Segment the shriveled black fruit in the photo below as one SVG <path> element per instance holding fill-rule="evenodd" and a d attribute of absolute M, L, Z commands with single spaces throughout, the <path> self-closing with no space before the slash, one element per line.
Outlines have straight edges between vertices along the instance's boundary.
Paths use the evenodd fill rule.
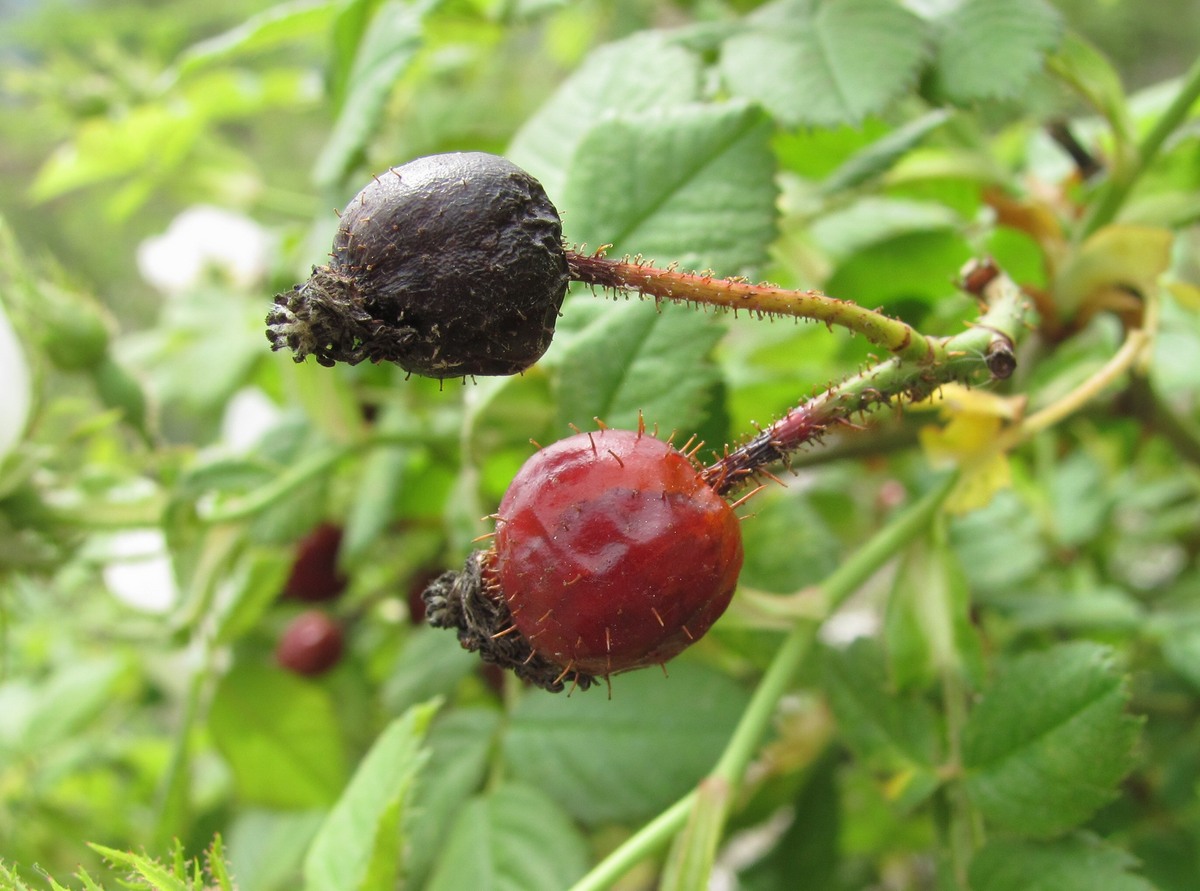
<path fill-rule="evenodd" d="M 308 281 L 277 297 L 266 324 L 273 349 L 291 348 L 297 362 L 312 354 L 322 364 L 390 361 L 413 373 L 434 378 L 515 374 L 531 366 L 548 348 L 569 278 L 558 213 L 537 180 L 504 158 L 484 153 L 451 153 L 421 158 L 377 176 L 343 210 L 329 265 L 315 268 Z"/>

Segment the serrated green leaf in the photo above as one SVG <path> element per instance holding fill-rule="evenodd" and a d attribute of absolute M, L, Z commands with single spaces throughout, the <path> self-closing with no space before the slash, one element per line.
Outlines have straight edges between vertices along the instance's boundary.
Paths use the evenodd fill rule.
<path fill-rule="evenodd" d="M 613 677 L 611 701 L 600 690 L 571 696 L 526 695 L 515 708 L 503 743 L 506 766 L 513 778 L 537 785 L 574 816 L 589 824 L 643 820 L 684 794 L 711 770 L 749 696 L 725 674 L 686 660 L 671 663 L 668 677 L 653 669 Z"/>
<path fill-rule="evenodd" d="M 373 744 L 313 841 L 304 865 L 306 887 L 315 891 L 366 891 L 394 886 L 401 872 L 410 800 L 414 784 L 428 757 L 423 745 L 426 732 L 440 704 L 435 702 L 413 707 L 391 723 Z"/>
<path fill-rule="evenodd" d="M 341 791 L 347 770 L 337 718 L 330 695 L 320 686 L 269 666 L 245 665 L 236 668 L 222 680 L 215 694 L 209 716 L 209 727 L 215 743 L 229 764 L 243 801 L 274 807 L 316 807 L 331 804 Z"/>
<path fill-rule="evenodd" d="M 518 131 L 506 152 L 512 161 L 539 178 L 553 202 L 561 202 L 577 146 L 594 126 L 612 117 L 656 109 L 668 109 L 700 98 L 702 67 L 699 59 L 658 32 L 644 32 L 619 42 L 608 44 L 593 51 L 552 96 Z"/>
<path fill-rule="evenodd" d="M 616 249 L 677 260 L 688 266 L 712 266 L 732 275 L 762 262 L 775 230 L 774 166 L 767 143 L 769 131 L 761 115 L 742 105 L 691 106 L 649 114 L 621 116 L 595 128 L 579 144 L 563 204 L 571 239 L 612 242 Z M 568 423 L 586 425 L 595 416 L 614 426 L 633 426 L 640 410 L 649 421 L 693 431 L 708 415 L 717 374 L 706 358 L 724 330 L 709 317 L 676 307 L 585 305 L 591 298 L 574 296 L 558 342 L 546 362 L 555 370 L 555 396 L 560 408 L 560 428 Z"/>
<path fill-rule="evenodd" d="M 716 367 L 704 361 L 725 330 L 711 318 L 677 306 L 658 309 L 651 304 L 601 305 L 591 324 L 564 343 L 554 361 L 556 399 L 559 409 L 558 430 L 570 424 L 590 428 L 594 417 L 613 427 L 635 429 L 641 412 L 647 423 L 682 428 L 687 439 L 704 417 L 711 388 L 718 378 Z"/>
<path fill-rule="evenodd" d="M 1088 642 L 1074 642 L 1012 659 L 971 713 L 963 730 L 962 749 L 968 794 L 983 816 L 997 825 L 1028 835 L 1049 835 L 1073 828 L 1116 795 L 1116 784 L 1132 767 L 1132 750 L 1141 722 L 1124 712 L 1129 697 L 1126 678 L 1114 665 L 1111 649 Z"/>
<path fill-rule="evenodd" d="M 896 792 L 903 796 L 905 787 L 915 784 L 925 786 L 919 775 L 932 769 L 937 756 L 937 718 L 927 703 L 917 697 L 899 695 L 888 681 L 882 650 L 875 641 L 863 637 L 844 649 L 825 648 L 821 662 L 828 698 L 844 739 L 860 758 L 875 770 L 882 771 L 899 780 Z"/>
<path fill-rule="evenodd" d="M 613 245 L 613 254 L 635 253 L 660 263 L 677 262 L 684 268 L 711 268 L 725 275 L 740 274 L 763 262 L 776 230 L 774 162 L 769 146 L 770 129 L 766 120 L 753 108 L 737 103 L 724 105 L 688 105 L 641 114 L 623 114 L 593 128 L 579 143 L 560 207 L 568 241 Z"/>
<path fill-rule="evenodd" d="M 821 192 L 830 195 L 859 186 L 885 173 L 904 155 L 921 143 L 926 136 L 943 125 L 951 115 L 950 110 L 938 109 L 929 112 L 901 126 L 855 153 L 834 171 L 821 185 Z"/>
<path fill-rule="evenodd" d="M 425 891 L 461 891 L 468 888 L 495 891 L 563 891 L 584 873 L 587 863 L 587 846 L 566 814 L 552 801 L 533 787 L 509 783 L 473 800 L 463 808 L 443 848 L 434 873 Z"/>
<path fill-rule="evenodd" d="M 178 870 L 170 869 L 147 855 L 123 851 L 90 842 L 89 846 L 113 865 L 123 867 L 134 872 L 148 883 L 145 887 L 153 888 L 157 891 L 193 891 Z M 132 887 L 139 887 L 135 883 Z"/>
<path fill-rule="evenodd" d="M 361 157 L 367 143 L 378 127 L 386 101 L 396 82 L 410 66 L 422 44 L 424 18 L 439 0 L 425 0 L 415 3 L 391 0 L 377 10 L 360 42 L 350 71 L 344 99 L 330 137 L 317 160 L 313 174 L 314 181 L 322 187 L 336 187 Z"/>
<path fill-rule="evenodd" d="M 1125 851 L 1087 834 L 1044 843 L 994 838 L 972 858 L 969 873 L 971 891 L 1130 891 L 1154 891 L 1154 886 L 1145 879 L 1130 872 L 1137 867 L 1137 860 Z"/>
<path fill-rule="evenodd" d="M 462 806 L 478 792 L 485 780 L 501 719 L 500 713 L 492 709 L 468 708 L 448 713 L 437 721 L 430 730 L 427 743 L 430 759 L 417 784 L 413 809 L 419 816 L 410 827 L 410 850 L 405 878 L 412 888 L 423 887 Z"/>
<path fill-rule="evenodd" d="M 1055 48 L 1060 38 L 1062 25 L 1058 12 L 1044 0 L 965 0 L 935 19 L 937 42 L 934 76 L 938 91 L 953 102 L 964 105 L 984 99 L 1011 98 L 1018 93 L 1041 66 L 1046 54 Z"/>
<path fill-rule="evenodd" d="M 923 21 L 892 0 L 776 0 L 746 19 L 749 27 L 734 34 L 721 46 L 720 69 L 725 82 L 735 94 L 759 102 L 784 124 L 825 126 L 860 122 L 864 116 L 880 111 L 914 84 L 926 52 L 926 29 Z"/>

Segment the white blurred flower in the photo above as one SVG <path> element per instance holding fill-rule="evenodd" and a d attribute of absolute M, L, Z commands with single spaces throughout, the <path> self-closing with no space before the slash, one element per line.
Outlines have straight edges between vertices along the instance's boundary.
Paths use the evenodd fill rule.
<path fill-rule="evenodd" d="M 0 382 L 4 382 L 0 388 L 0 462 L 15 448 L 24 433 L 32 405 L 32 383 L 29 367 L 15 331 L 10 322 L 2 304 L 0 304 Z"/>
<path fill-rule="evenodd" d="M 164 234 L 148 238 L 139 245 L 137 253 L 138 268 L 144 279 L 166 295 L 176 295 L 187 291 L 202 282 L 207 271 L 215 269 L 239 289 L 249 290 L 263 279 L 267 271 L 269 239 L 265 230 L 254 221 L 240 214 L 212 206 L 198 205 L 184 211 L 173 220 Z"/>
<path fill-rule="evenodd" d="M 164 535 L 160 529 L 143 529 L 115 534 L 107 543 L 106 553 L 108 560 L 103 570 L 103 578 L 111 593 L 125 605 L 150 613 L 165 613 L 173 607 L 179 598 Z"/>
<path fill-rule="evenodd" d="M 234 394 L 226 406 L 221 427 L 221 439 L 232 451 L 240 453 L 252 449 L 277 422 L 282 414 L 279 407 L 258 387 L 246 387 Z"/>

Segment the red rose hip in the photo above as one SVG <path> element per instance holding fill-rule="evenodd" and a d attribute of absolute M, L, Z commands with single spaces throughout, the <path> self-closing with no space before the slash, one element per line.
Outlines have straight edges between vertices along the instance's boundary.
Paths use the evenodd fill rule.
<path fill-rule="evenodd" d="M 686 455 L 644 431 L 605 430 L 572 436 L 538 452 L 518 471 L 500 505 L 493 548 L 470 555 L 463 570 L 443 574 L 424 591 L 430 625 L 457 629 L 462 646 L 548 690 L 562 690 L 565 683 L 585 689 L 599 677 L 666 662 L 707 632 L 730 602 L 744 557 L 739 522 L 731 507 L 705 481 Z"/>
<path fill-rule="evenodd" d="M 602 676 L 668 661 L 704 634 L 728 606 L 744 558 L 739 522 L 730 505 L 705 484 L 688 458 L 665 442 L 643 433 L 607 429 L 569 437 L 536 453 L 514 478 L 499 508 L 494 560 L 490 569 L 511 612 L 514 624 L 537 653 L 571 670 Z"/>

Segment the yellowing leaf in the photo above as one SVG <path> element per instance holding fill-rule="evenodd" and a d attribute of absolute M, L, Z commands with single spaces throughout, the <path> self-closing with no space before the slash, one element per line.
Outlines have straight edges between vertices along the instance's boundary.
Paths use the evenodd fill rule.
<path fill-rule="evenodd" d="M 1011 476 L 1007 457 L 1003 450 L 1001 433 L 1005 423 L 1019 418 L 1024 409 L 1024 399 L 1003 397 L 986 391 L 973 390 L 957 385 L 948 385 L 942 391 L 941 415 L 949 420 L 944 426 L 928 425 L 920 431 L 919 436 L 923 449 L 934 466 L 958 466 L 961 472 L 959 480 L 947 503 L 947 509 L 958 514 L 984 507 L 996 492 L 1010 485 Z M 929 407 L 928 399 L 921 405 Z"/>
<path fill-rule="evenodd" d="M 1055 302 L 1062 318 L 1069 319 L 1086 310 L 1093 310 L 1111 299 L 1114 290 L 1142 294 L 1151 290 L 1169 265 L 1173 234 L 1165 228 L 1120 224 L 1114 224 L 1101 229 L 1088 238 L 1065 262 L 1055 277 L 1054 288 Z"/>

